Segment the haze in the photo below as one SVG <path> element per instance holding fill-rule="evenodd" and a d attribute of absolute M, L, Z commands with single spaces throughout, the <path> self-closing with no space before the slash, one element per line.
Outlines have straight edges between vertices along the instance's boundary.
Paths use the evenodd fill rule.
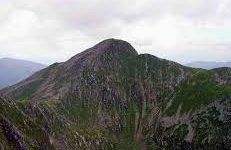
<path fill-rule="evenodd" d="M 231 0 L 186 0 L 182 1 L 176 0 L 97 0 L 7 0 L 0 0 L 0 58 L 5 57 L 10 57 L 30 60 L 46 64 L 67 60 L 70 57 L 86 49 L 104 39 L 111 38 L 116 38 L 125 40 L 129 42 L 141 53 L 150 53 L 157 56 L 183 63 L 194 61 L 231 61 Z"/>

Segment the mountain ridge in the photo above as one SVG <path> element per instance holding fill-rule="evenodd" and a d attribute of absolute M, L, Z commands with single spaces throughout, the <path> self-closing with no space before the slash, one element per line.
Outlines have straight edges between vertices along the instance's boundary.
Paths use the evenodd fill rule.
<path fill-rule="evenodd" d="M 190 68 L 168 60 L 158 58 L 149 54 L 138 54 L 136 50 L 128 43 L 124 41 L 114 39 L 110 39 L 101 42 L 95 46 L 74 56 L 66 62 L 54 64 L 34 74 L 25 80 L 13 86 L 0 90 L 0 94 L 4 97 L 0 104 L 1 116 L 7 119 L 8 124 L 13 124 L 12 133 L 19 131 L 26 137 L 30 137 L 30 140 L 25 139 L 20 141 L 16 140 L 15 143 L 23 143 L 29 147 L 41 148 L 41 142 L 44 147 L 52 147 L 55 149 L 173 149 L 203 149 L 217 147 L 217 149 L 228 149 L 231 143 L 229 125 L 231 97 L 231 68 L 221 68 L 210 70 Z M 17 108 L 18 112 L 7 111 L 7 108 Z M 0 133 L 0 140 L 7 141 L 4 135 Z M 33 136 L 29 134 L 31 130 L 39 136 Z M 21 119 L 14 118 L 19 112 Z M 41 139 L 41 135 L 43 135 L 45 140 Z M 2 121 L 3 125 L 7 121 Z M 34 128 L 30 128 L 32 123 Z"/>
<path fill-rule="evenodd" d="M 52 72 L 52 67 L 56 68 L 57 70 L 54 69 L 53 71 L 58 71 L 60 67 L 62 71 L 63 68 L 63 70 L 61 74 L 69 75 L 67 74 L 76 70 L 80 70 L 84 67 L 86 67 L 90 68 L 94 70 L 99 70 L 105 64 L 101 63 L 101 60 L 110 58 L 112 60 L 105 60 L 109 63 L 112 63 L 112 64 L 108 65 L 109 66 L 113 66 L 113 59 L 117 59 L 117 57 L 125 57 L 125 60 L 129 54 L 130 55 L 138 55 L 138 54 L 134 48 L 128 43 L 124 41 L 120 40 L 111 39 L 107 39 L 97 44 L 91 48 L 84 51 L 74 56 L 65 62 L 61 63 L 56 63 L 50 66 L 50 68 L 47 68 L 38 72 L 36 76 L 36 74 L 32 75 L 30 81 L 27 80 L 27 82 L 31 83 L 31 81 L 34 81 L 33 77 L 42 76 L 43 72 L 45 72 L 45 74 L 50 71 L 44 71 L 47 70 L 51 70 Z M 17 89 L 21 86 L 23 87 L 25 83 L 23 81 L 14 86 L 11 87 Z M 4 89 L 1 91 L 13 90 L 9 87 Z M 57 77 L 51 76 L 49 77 L 51 78 L 55 78 Z M 104 56 L 109 56 L 111 57 L 104 58 Z M 122 48 L 126 47 L 125 48 L 125 49 Z M 74 74 L 76 73 L 75 71 Z M 43 85 L 46 86 L 48 85 Z M 45 91 L 47 90 L 46 88 Z"/>

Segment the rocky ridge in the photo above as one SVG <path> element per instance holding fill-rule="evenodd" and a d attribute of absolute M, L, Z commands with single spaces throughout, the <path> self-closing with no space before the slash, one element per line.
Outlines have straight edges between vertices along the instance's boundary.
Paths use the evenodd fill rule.
<path fill-rule="evenodd" d="M 11 108 L 17 108 L 18 111 L 10 113 L 6 110 L 1 112 L 1 117 L 8 119 L 9 124 L 14 125 L 14 129 L 23 136 L 31 140 L 21 140 L 27 147 L 39 147 L 42 145 L 47 148 L 62 149 L 169 149 L 204 149 L 208 147 L 218 149 L 228 149 L 231 141 L 229 125 L 230 127 L 231 73 L 231 68 L 222 68 L 210 70 L 196 69 L 183 66 L 174 62 L 158 58 L 148 54 L 138 54 L 134 48 L 128 43 L 122 40 L 108 39 L 73 57 L 66 62 L 54 64 L 36 73 L 27 79 L 13 86 L 4 89 L 0 91 L 2 98 L 0 106 L 4 108 L 6 105 Z M 25 128 L 31 126 L 31 124 L 26 123 L 19 125 L 22 120 L 25 122 L 32 122 L 37 129 L 33 131 L 42 136 L 31 136 Z M 2 132 L 0 132 L 0 137 L 9 143 L 15 148 L 14 143 L 10 142 L 4 134 L 6 128 L 2 128 Z M 21 120 L 10 117 L 18 113 L 23 114 Z M 5 142 L 0 145 L 6 145 Z"/>

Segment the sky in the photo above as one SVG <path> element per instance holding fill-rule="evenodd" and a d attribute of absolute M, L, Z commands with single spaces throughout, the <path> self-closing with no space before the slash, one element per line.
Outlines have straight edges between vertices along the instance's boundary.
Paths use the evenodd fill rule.
<path fill-rule="evenodd" d="M 38 62 L 48 64 L 65 61 L 74 55 L 88 48 L 105 39 L 114 38 L 125 40 L 132 44 L 139 53 L 149 53 L 159 57 L 183 63 L 194 61 L 231 61 L 231 0 L 0 0 L 0 58 L 9 57 L 24 59 Z"/>

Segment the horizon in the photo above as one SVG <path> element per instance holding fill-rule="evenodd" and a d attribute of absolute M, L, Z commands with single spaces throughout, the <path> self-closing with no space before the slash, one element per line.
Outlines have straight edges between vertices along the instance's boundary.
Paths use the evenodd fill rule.
<path fill-rule="evenodd" d="M 65 60 L 61 61 L 57 61 L 49 63 L 36 61 L 27 59 L 20 58 L 14 57 L 7 57 L 9 56 L 4 57 L 0 57 L 0 60 L 5 59 L 12 59 L 16 60 L 27 61 L 33 63 L 39 63 L 39 64 L 48 66 L 53 64 L 56 63 L 61 63 L 67 61 L 73 57 L 74 56 L 88 49 L 87 47 L 85 50 L 81 51 L 78 53 L 72 56 L 71 56 Z M 179 62 L 172 60 L 164 58 L 163 58 L 156 56 L 157 57 L 161 59 L 165 59 L 171 61 L 173 61 L 180 64 L 185 65 L 192 63 L 230 63 L 231 61 L 208 61 L 204 60 L 206 61 L 201 60 L 193 61 L 183 62 Z M 139 55 L 142 54 L 150 54 L 148 53 L 138 53 Z M 90 47 L 88 48 L 90 48 L 94 46 L 94 45 Z M 102 42 L 101 40 L 100 42 Z M 138 51 L 137 49 L 136 51 Z M 153 56 L 155 56 L 154 54 Z"/>
<path fill-rule="evenodd" d="M 33 60 L 20 58 L 14 57 L 10 57 L 8 56 L 4 57 L 0 57 L 0 60 L 5 59 L 12 59 L 16 60 L 27 61 L 33 63 L 38 63 L 42 65 L 48 66 L 53 64 L 56 63 L 61 63 L 67 61 L 73 57 L 74 56 L 88 49 L 89 48 L 93 47 L 94 45 L 91 46 L 81 51 L 80 52 L 73 55 L 69 57 L 62 61 L 56 61 L 49 63 L 45 62 L 35 61 L 32 59 Z M 180 62 L 172 60 L 166 58 L 162 58 L 155 55 L 151 54 L 152 55 L 157 57 L 161 59 L 165 59 L 170 61 L 174 61 L 175 62 L 183 65 L 187 65 L 195 63 L 230 63 L 231 61 L 212 61 L 200 60 L 192 61 L 184 62 Z M 139 53 L 140 52 L 136 49 L 135 49 L 138 53 L 139 55 L 142 54 L 149 54 L 151 53 Z M 104 40 L 100 41 L 97 43 L 95 45 L 105 40 L 107 40 L 108 39 L 104 39 Z M 122 40 L 120 39 L 115 39 L 118 40 Z M 110 39 L 112 39 L 111 37 Z"/>
<path fill-rule="evenodd" d="M 14 0 L 0 0 L 0 58 L 7 57 L 32 61 L 44 64 L 51 64 L 57 62 L 62 62 L 105 39 L 112 38 L 121 39 L 130 43 L 137 50 L 139 54 L 147 53 L 162 58 L 174 61 L 183 64 L 198 61 L 230 62 L 231 50 L 231 1 L 225 0 L 187 0 L 183 2 L 164 0 L 127 1 L 117 0 L 108 1 L 104 0 L 96 1 L 82 0 L 52 0 L 48 2 L 44 0 L 33 1 L 25 0 L 20 1 Z M 133 3 L 132 7 L 129 6 Z"/>

